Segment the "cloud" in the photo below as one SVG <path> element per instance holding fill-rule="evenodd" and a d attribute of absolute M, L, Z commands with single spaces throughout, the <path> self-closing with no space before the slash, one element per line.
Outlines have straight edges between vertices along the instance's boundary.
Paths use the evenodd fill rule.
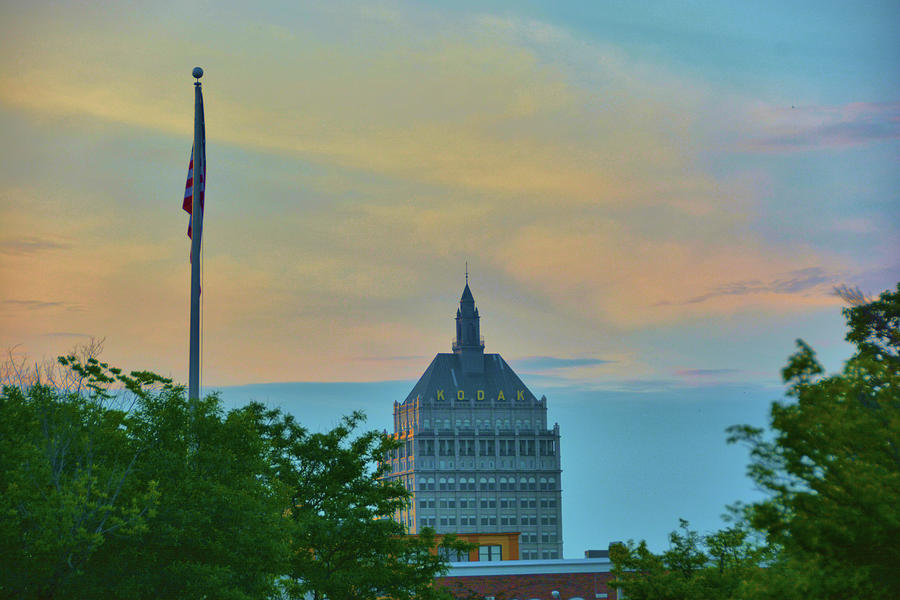
<path fill-rule="evenodd" d="M 365 356 L 353 357 L 354 360 L 369 361 L 402 361 L 421 360 L 427 358 L 425 355 L 397 355 L 395 356 Z"/>
<path fill-rule="evenodd" d="M 612 363 L 613 361 L 587 357 L 579 358 L 564 358 L 548 356 L 532 356 L 519 359 L 511 360 L 514 366 L 526 371 L 538 371 L 600 365 Z"/>
<path fill-rule="evenodd" d="M 51 250 L 65 249 L 70 248 L 70 244 L 62 243 L 51 239 L 35 237 L 25 237 L 16 239 L 0 241 L 0 253 L 5 254 L 18 255 L 31 254 Z"/>
<path fill-rule="evenodd" d="M 790 152 L 829 148 L 840 148 L 873 143 L 900 138 L 900 102 L 886 103 L 853 103 L 835 106 L 812 106 L 768 108 L 758 112 L 757 119 L 764 132 L 745 146 L 747 150 L 759 152 Z"/>
<path fill-rule="evenodd" d="M 0 305 L 14 309 L 18 308 L 30 311 L 60 308 L 71 311 L 81 311 L 86 310 L 81 306 L 76 304 L 60 301 L 21 300 L 8 299 L 0 301 Z"/>
<path fill-rule="evenodd" d="M 702 294 L 683 300 L 667 300 L 658 302 L 654 306 L 683 305 L 703 303 L 711 299 L 726 296 L 739 296 L 770 293 L 779 294 L 795 294 L 820 288 L 824 285 L 832 286 L 835 279 L 825 273 L 823 269 L 816 267 L 794 270 L 785 277 L 765 282 L 757 280 L 749 280 L 725 283 L 714 288 Z"/>
<path fill-rule="evenodd" d="M 44 334 L 43 333 L 44 337 L 67 338 L 93 338 L 90 334 L 85 333 L 71 332 L 58 331 Z"/>
<path fill-rule="evenodd" d="M 724 368 L 718 369 L 685 369 L 676 371 L 676 375 L 683 377 L 712 377 L 722 375 L 727 375 L 741 372 L 738 369 Z"/>

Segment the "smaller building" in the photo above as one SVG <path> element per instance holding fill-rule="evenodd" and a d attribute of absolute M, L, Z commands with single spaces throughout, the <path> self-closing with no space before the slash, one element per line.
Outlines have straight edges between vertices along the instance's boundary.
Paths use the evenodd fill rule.
<path fill-rule="evenodd" d="M 502 533 L 467 533 L 453 534 L 458 539 L 476 546 L 466 555 L 447 556 L 451 563 L 462 562 L 509 561 L 518 561 L 520 557 L 519 548 L 520 532 L 506 532 Z M 436 533 L 435 538 L 438 545 L 444 536 Z"/>
<path fill-rule="evenodd" d="M 581 559 L 530 560 L 487 562 L 452 563 L 449 572 L 443 577 L 437 579 L 436 584 L 447 588 L 457 599 L 482 598 L 488 600 L 552 600 L 556 598 L 563 600 L 618 600 L 617 590 L 607 584 L 614 579 L 611 573 L 612 564 L 608 558 L 585 558 Z"/>

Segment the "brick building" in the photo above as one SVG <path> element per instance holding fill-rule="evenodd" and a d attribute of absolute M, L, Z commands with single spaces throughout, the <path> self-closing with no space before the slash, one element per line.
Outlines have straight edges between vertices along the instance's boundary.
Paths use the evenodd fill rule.
<path fill-rule="evenodd" d="M 610 572 L 612 565 L 608 558 L 586 558 L 580 559 L 492 562 L 453 563 L 447 575 L 437 580 L 437 585 L 445 587 L 459 599 L 515 600 L 595 600 L 599 599 L 614 600 L 618 599 L 617 590 L 607 585 L 613 578 Z"/>

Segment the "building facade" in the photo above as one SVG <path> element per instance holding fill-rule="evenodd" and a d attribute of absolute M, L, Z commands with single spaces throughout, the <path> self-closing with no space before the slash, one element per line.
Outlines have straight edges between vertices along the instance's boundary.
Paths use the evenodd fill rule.
<path fill-rule="evenodd" d="M 447 574 L 437 579 L 436 585 L 445 588 L 456 598 L 480 598 L 500 600 L 594 600 L 598 599 L 615 600 L 623 597 L 611 584 L 614 580 L 611 563 L 608 559 L 586 558 L 581 559 L 522 561 L 483 564 L 478 562 L 452 564 Z"/>
<path fill-rule="evenodd" d="M 456 316 L 456 335 L 452 343 L 452 353 L 438 353 L 405 400 L 394 404 L 394 434 L 402 446 L 390 459 L 390 471 L 385 478 L 401 481 L 412 493 L 414 500 L 410 508 L 395 515 L 413 534 L 428 526 L 440 533 L 520 533 L 519 552 L 521 559 L 561 559 L 562 549 L 559 425 L 548 426 L 546 397 L 536 398 L 499 354 L 485 354 L 479 314 L 467 280 Z M 490 555 L 490 549 L 478 560 L 500 560 L 508 557 Z"/>

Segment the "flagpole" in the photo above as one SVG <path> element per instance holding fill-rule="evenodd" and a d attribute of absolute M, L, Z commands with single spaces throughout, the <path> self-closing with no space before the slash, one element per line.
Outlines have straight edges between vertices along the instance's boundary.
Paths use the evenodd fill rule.
<path fill-rule="evenodd" d="M 192 72 L 195 79 L 195 121 L 194 125 L 192 206 L 191 283 L 189 372 L 189 400 L 200 399 L 200 339 L 201 247 L 203 219 L 203 204 L 200 197 L 203 192 L 203 180 L 205 156 L 202 93 L 200 80 L 204 71 L 199 67 L 195 67 Z"/>

